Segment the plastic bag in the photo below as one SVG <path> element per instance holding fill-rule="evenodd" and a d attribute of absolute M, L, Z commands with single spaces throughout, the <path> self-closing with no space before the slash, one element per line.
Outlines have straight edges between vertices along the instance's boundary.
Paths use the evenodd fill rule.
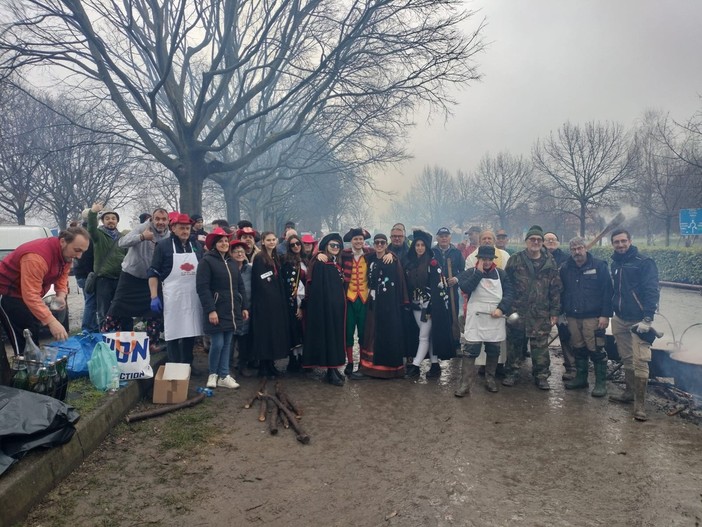
<path fill-rule="evenodd" d="M 95 388 L 102 391 L 106 391 L 110 386 L 112 378 L 112 374 L 113 368 L 118 366 L 116 355 L 105 342 L 99 342 L 95 347 L 92 357 L 88 363 L 90 379 Z"/>
<path fill-rule="evenodd" d="M 102 334 L 83 332 L 82 334 L 71 337 L 65 341 L 49 343 L 45 346 L 58 349 L 56 356 L 57 360 L 68 355 L 67 371 L 70 379 L 86 376 L 89 374 L 88 367 L 88 362 L 91 357 L 96 344 L 102 341 Z"/>
<path fill-rule="evenodd" d="M 123 331 L 112 333 L 106 333 L 102 335 L 103 339 L 115 353 L 119 368 L 121 381 L 150 378 L 154 377 L 151 361 L 149 347 L 149 336 L 144 332 L 136 332 Z"/>

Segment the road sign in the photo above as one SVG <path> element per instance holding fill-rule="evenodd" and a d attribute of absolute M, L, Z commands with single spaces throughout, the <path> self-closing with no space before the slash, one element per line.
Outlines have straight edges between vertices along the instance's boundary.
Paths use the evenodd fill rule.
<path fill-rule="evenodd" d="M 702 209 L 681 209 L 679 212 L 680 229 L 681 235 L 702 235 Z"/>

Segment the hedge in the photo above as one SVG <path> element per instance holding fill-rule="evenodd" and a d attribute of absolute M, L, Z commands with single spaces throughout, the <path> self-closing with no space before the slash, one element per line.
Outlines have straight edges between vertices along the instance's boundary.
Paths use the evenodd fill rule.
<path fill-rule="evenodd" d="M 651 257 L 656 263 L 659 273 L 659 280 L 666 281 L 702 285 L 702 251 L 698 248 L 688 248 L 652 247 L 644 246 L 639 248 L 641 254 Z M 593 247 L 590 251 L 593 255 L 606 261 L 611 265 L 612 248 L 606 245 Z M 523 249 L 523 247 L 511 246 L 509 250 L 510 254 Z M 566 244 L 562 244 L 561 248 L 565 251 L 569 250 Z"/>

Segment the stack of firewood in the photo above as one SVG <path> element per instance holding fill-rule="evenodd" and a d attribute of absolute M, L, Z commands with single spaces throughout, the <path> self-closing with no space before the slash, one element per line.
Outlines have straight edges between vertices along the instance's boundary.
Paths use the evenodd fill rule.
<path fill-rule="evenodd" d="M 264 377 L 259 385 L 255 393 L 243 407 L 247 409 L 254 407 L 258 400 L 259 410 L 258 420 L 261 422 L 267 422 L 269 431 L 271 435 L 277 435 L 279 427 L 287 428 L 292 428 L 296 435 L 296 439 L 303 444 L 308 444 L 310 440 L 309 436 L 303 429 L 299 422 L 302 418 L 302 410 L 300 406 L 294 402 L 284 390 L 280 381 L 275 382 L 275 390 L 273 395 L 266 392 L 266 385 L 267 381 Z"/>

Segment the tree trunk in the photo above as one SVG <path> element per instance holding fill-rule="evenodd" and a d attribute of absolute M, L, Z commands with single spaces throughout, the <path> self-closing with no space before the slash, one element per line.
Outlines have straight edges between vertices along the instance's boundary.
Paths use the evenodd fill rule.
<path fill-rule="evenodd" d="M 207 175 L 207 164 L 203 158 L 197 159 L 183 160 L 182 167 L 174 174 L 179 181 L 180 195 L 180 212 L 188 214 L 192 214 L 202 210 L 202 192 L 203 182 Z"/>
<path fill-rule="evenodd" d="M 580 231 L 579 235 L 584 238 L 586 229 L 586 213 L 587 215 L 586 205 L 581 203 L 580 208 L 580 213 L 579 217 L 580 221 Z"/>
<path fill-rule="evenodd" d="M 237 187 L 230 183 L 226 183 L 223 187 L 224 196 L 227 210 L 227 220 L 232 225 L 238 222 L 241 218 L 241 214 L 240 201 Z"/>
<path fill-rule="evenodd" d="M 16 216 L 18 226 L 19 225 L 26 225 L 26 215 L 24 211 L 17 211 Z"/>
<path fill-rule="evenodd" d="M 666 237 L 665 235 L 665 246 L 668 247 L 670 246 L 670 236 L 672 227 L 672 223 L 673 217 L 669 215 L 665 218 Z"/>

